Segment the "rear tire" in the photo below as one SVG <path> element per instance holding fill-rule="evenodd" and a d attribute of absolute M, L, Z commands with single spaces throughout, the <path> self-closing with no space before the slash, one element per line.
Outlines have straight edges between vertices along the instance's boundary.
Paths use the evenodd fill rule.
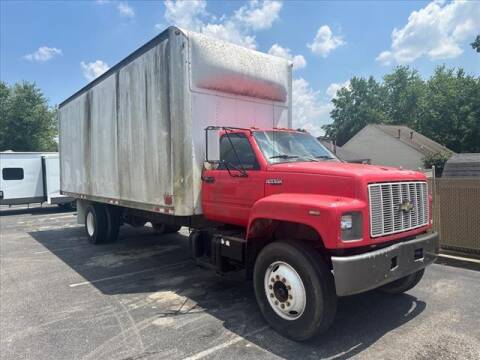
<path fill-rule="evenodd" d="M 254 285 L 257 302 L 263 315 L 269 324 L 278 332 L 284 336 L 296 341 L 302 341 L 307 340 L 327 330 L 333 322 L 336 313 L 337 301 L 333 277 L 328 266 L 320 256 L 315 256 L 315 250 L 301 243 L 287 242 L 273 242 L 262 249 L 256 260 L 254 268 Z"/>
<path fill-rule="evenodd" d="M 118 240 L 119 229 L 121 225 L 121 208 L 113 206 L 108 206 L 108 204 L 105 208 L 106 217 L 107 223 L 106 242 L 110 243 L 115 242 Z"/>
<path fill-rule="evenodd" d="M 378 289 L 384 293 L 393 294 L 400 294 L 406 292 L 414 287 L 420 282 L 423 277 L 425 269 L 423 269 L 404 277 L 382 286 Z"/>
<path fill-rule="evenodd" d="M 85 214 L 85 228 L 88 239 L 90 243 L 95 244 L 99 244 L 107 242 L 107 217 L 105 207 L 101 205 L 97 204 L 92 204 L 87 207 Z"/>

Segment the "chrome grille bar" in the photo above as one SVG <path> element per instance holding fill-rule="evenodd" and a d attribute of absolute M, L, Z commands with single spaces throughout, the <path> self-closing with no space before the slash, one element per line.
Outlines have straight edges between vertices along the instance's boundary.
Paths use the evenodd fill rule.
<path fill-rule="evenodd" d="M 426 182 L 395 182 L 393 183 L 381 183 L 368 185 L 369 197 L 370 221 L 370 233 L 371 237 L 377 237 L 392 234 L 417 228 L 428 224 L 429 218 L 429 212 L 428 191 Z"/>

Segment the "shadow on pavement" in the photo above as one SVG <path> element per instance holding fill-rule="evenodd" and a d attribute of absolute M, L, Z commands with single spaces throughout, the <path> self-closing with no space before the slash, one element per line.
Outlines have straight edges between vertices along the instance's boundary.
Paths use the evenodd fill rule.
<path fill-rule="evenodd" d="M 142 306 L 157 315 L 159 319 L 168 318 L 179 322 L 186 315 L 202 312 L 209 314 L 222 321 L 224 327 L 264 349 L 283 358 L 298 359 L 331 357 L 341 359 L 352 357 L 367 348 L 387 333 L 418 316 L 427 307 L 424 302 L 408 294 L 390 296 L 376 291 L 340 299 L 336 319 L 331 329 L 325 334 L 310 342 L 298 343 L 287 340 L 273 331 L 257 331 L 266 325 L 257 307 L 251 282 L 246 282 L 236 275 L 221 277 L 208 270 L 196 267 L 187 254 L 187 237 L 181 234 L 157 235 L 149 228 L 135 229 L 125 226 L 117 243 L 99 246 L 89 245 L 84 236 L 84 229 L 79 227 L 30 232 L 31 236 L 104 294 L 111 295 L 141 295 L 144 302 Z M 163 300 L 150 307 L 148 302 L 155 298 Z M 219 333 L 212 331 L 210 341 Z M 70 287 L 85 285 L 81 282 Z M 171 301 L 167 301 L 173 294 L 175 298 Z"/>

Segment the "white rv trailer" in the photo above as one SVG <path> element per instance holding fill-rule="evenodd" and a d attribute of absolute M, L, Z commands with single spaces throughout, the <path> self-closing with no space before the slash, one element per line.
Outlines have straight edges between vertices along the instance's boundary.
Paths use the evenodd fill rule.
<path fill-rule="evenodd" d="M 0 205 L 14 205 L 36 203 L 59 204 L 59 205 L 71 203 L 74 199 L 60 194 L 60 184 L 59 155 L 55 152 L 0 152 L 0 166 L 1 170 L 0 179 Z"/>

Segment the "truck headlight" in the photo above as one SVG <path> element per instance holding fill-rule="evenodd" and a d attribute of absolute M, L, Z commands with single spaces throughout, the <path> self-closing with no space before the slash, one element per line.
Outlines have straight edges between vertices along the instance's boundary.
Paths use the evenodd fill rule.
<path fill-rule="evenodd" d="M 349 241 L 361 239 L 363 235 L 362 232 L 362 212 L 353 212 L 351 213 L 342 214 L 340 223 L 341 235 L 341 239 L 344 241 Z"/>
<path fill-rule="evenodd" d="M 341 218 L 341 224 L 340 226 L 342 231 L 351 229 L 353 225 L 353 221 L 351 213 L 346 215 L 343 215 Z"/>

